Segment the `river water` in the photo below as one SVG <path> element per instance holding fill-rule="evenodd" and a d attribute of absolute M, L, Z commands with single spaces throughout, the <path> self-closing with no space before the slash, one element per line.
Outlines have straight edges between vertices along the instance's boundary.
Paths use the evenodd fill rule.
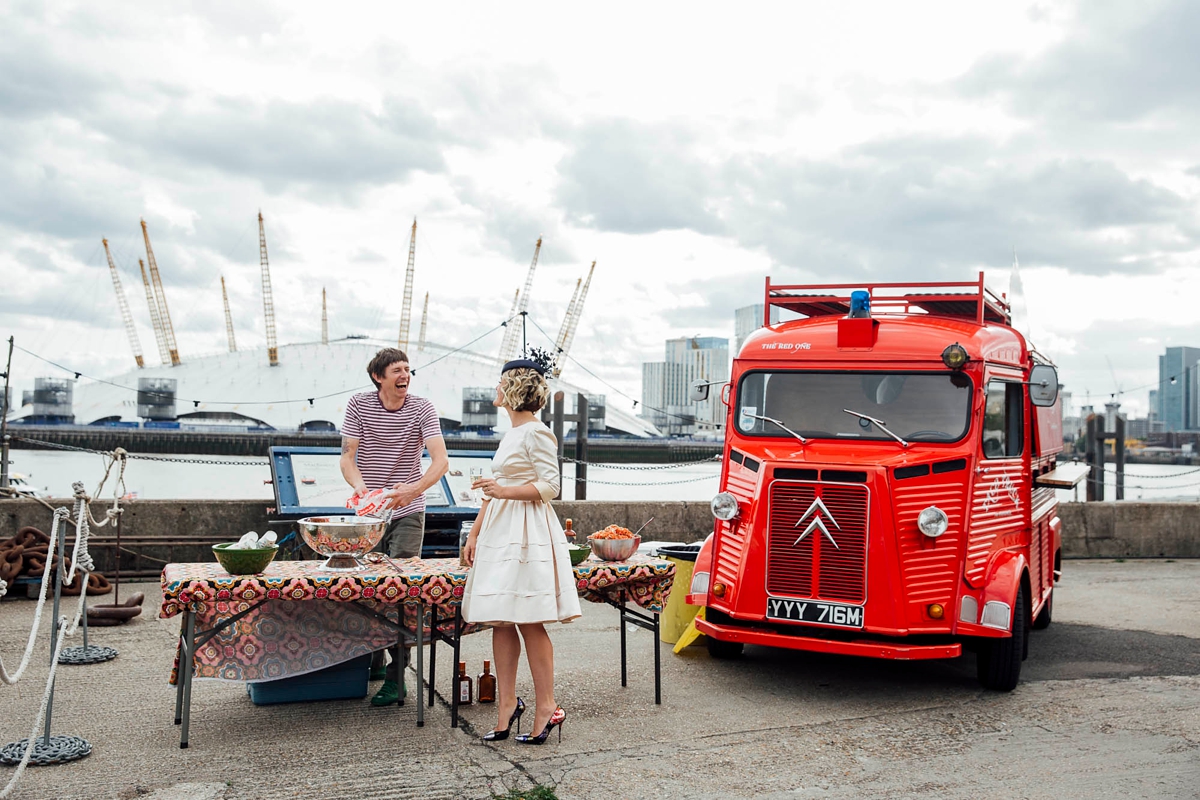
<path fill-rule="evenodd" d="M 265 457 L 185 456 L 162 456 L 186 461 L 149 460 L 144 457 L 130 457 L 125 476 L 126 488 L 140 499 L 249 499 L 274 500 L 270 469 Z M 589 465 L 587 499 L 622 501 L 708 501 L 718 489 L 719 463 L 680 465 Z M 81 480 L 92 493 L 105 473 L 106 458 L 88 453 L 12 450 L 12 470 L 25 476 L 30 484 L 57 497 L 71 497 L 71 482 Z M 1126 465 L 1126 501 L 1200 501 L 1200 468 L 1176 465 L 1134 464 Z M 329 458 L 328 463 L 306 469 L 299 477 L 313 481 L 302 489 L 305 494 L 332 498 L 350 494 L 337 471 L 336 458 Z M 564 464 L 564 497 L 574 498 L 573 467 Z M 1115 498 L 1115 466 L 1107 465 L 1106 500 Z M 463 459 L 451 468 L 467 474 L 467 463 L 476 459 Z M 1065 502 L 1076 498 L 1076 492 L 1061 490 L 1058 497 Z M 1086 497 L 1083 483 L 1078 488 L 1078 500 Z M 103 496 L 111 497 L 111 477 Z M 221 464 L 194 463 L 219 460 Z"/>

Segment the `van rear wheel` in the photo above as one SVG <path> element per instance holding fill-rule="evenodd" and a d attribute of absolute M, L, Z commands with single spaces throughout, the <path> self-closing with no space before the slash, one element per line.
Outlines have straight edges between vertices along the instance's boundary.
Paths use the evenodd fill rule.
<path fill-rule="evenodd" d="M 1013 614 L 1011 636 L 1003 639 L 988 639 L 981 642 L 977 654 L 977 677 L 984 688 L 1005 692 L 1012 691 L 1018 683 L 1029 629 L 1029 604 L 1028 593 L 1023 583 L 1018 591 Z"/>
<path fill-rule="evenodd" d="M 711 657 L 724 660 L 738 658 L 743 654 L 744 644 L 740 642 L 730 642 L 718 640 L 711 636 L 706 636 L 706 643 L 708 651 Z"/>

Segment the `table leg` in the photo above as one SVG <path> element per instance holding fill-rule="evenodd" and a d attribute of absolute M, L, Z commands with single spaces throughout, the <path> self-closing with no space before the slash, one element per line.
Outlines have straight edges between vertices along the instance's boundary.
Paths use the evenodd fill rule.
<path fill-rule="evenodd" d="M 452 728 L 458 728 L 459 697 L 456 682 L 457 670 L 460 657 L 461 629 L 462 625 L 461 606 L 455 606 L 453 656 L 451 689 L 452 701 L 451 699 Z"/>
<path fill-rule="evenodd" d="M 660 631 L 660 614 L 653 614 L 654 622 L 652 633 L 654 640 L 655 651 L 654 655 L 655 659 L 655 701 L 656 705 L 661 705 L 661 640 L 659 635 Z"/>
<path fill-rule="evenodd" d="M 398 605 L 398 615 L 397 640 L 396 651 L 399 656 L 403 656 L 405 652 L 404 642 L 403 615 L 404 608 L 403 605 Z M 406 677 L 405 673 L 408 664 L 404 664 L 402 668 L 398 670 L 398 680 L 402 688 Z M 397 706 L 402 707 L 406 701 L 402 693 Z M 420 701 L 418 690 L 418 705 Z"/>
<path fill-rule="evenodd" d="M 435 698 L 436 672 L 436 657 L 438 637 L 436 633 L 436 629 L 438 625 L 438 609 L 435 605 L 432 610 L 431 621 L 430 654 L 430 658 L 428 682 L 428 707 L 433 708 Z"/>
<path fill-rule="evenodd" d="M 185 681 L 183 675 L 188 656 L 187 650 L 186 621 L 186 616 L 179 635 L 179 650 L 176 680 L 176 700 L 174 724 L 179 726 L 182 722 L 183 693 Z"/>
<path fill-rule="evenodd" d="M 627 687 L 627 656 L 626 633 L 626 608 L 624 591 L 621 592 L 619 609 L 620 611 L 620 621 L 619 619 L 620 633 L 621 669 L 621 683 L 622 687 Z"/>
<path fill-rule="evenodd" d="M 425 609 L 423 604 L 418 604 L 418 609 L 415 628 L 416 638 L 416 653 L 417 657 L 416 680 L 417 718 L 417 727 L 424 727 L 424 705 L 421 701 L 423 690 L 422 682 L 424 677 L 423 634 Z"/>
<path fill-rule="evenodd" d="M 185 651 L 181 660 L 179 680 L 183 681 L 182 726 L 181 732 L 180 749 L 187 749 L 190 723 L 190 707 L 192 680 L 194 668 L 195 624 L 195 613 L 190 607 L 187 612 L 185 627 Z"/>

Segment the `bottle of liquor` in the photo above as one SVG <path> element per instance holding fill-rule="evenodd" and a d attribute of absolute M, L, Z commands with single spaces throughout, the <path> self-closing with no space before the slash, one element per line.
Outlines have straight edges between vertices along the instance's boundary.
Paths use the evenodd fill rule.
<path fill-rule="evenodd" d="M 575 539 L 575 533 L 573 530 L 573 520 L 569 518 L 565 520 L 565 526 L 564 533 L 569 543 L 574 543 Z"/>
<path fill-rule="evenodd" d="M 478 677 L 477 682 L 479 703 L 493 703 L 496 699 L 496 678 L 490 671 L 490 661 L 484 660 L 483 672 Z"/>
<path fill-rule="evenodd" d="M 466 674 L 466 662 L 460 661 L 458 665 L 458 674 L 455 679 L 455 685 L 454 689 L 457 696 L 459 705 L 469 705 L 473 703 L 474 686 L 474 682 L 472 678 Z"/>

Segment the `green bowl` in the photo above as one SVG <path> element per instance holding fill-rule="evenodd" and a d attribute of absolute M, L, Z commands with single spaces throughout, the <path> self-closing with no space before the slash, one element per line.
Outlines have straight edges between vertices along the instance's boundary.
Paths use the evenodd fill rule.
<path fill-rule="evenodd" d="M 261 573 L 273 559 L 278 551 L 277 547 L 250 549 L 228 549 L 233 543 L 225 543 L 211 546 L 217 561 L 227 573 L 234 575 L 248 575 Z"/>
<path fill-rule="evenodd" d="M 572 566 L 577 566 L 585 560 L 591 555 L 591 547 L 568 545 L 568 550 Z"/>

